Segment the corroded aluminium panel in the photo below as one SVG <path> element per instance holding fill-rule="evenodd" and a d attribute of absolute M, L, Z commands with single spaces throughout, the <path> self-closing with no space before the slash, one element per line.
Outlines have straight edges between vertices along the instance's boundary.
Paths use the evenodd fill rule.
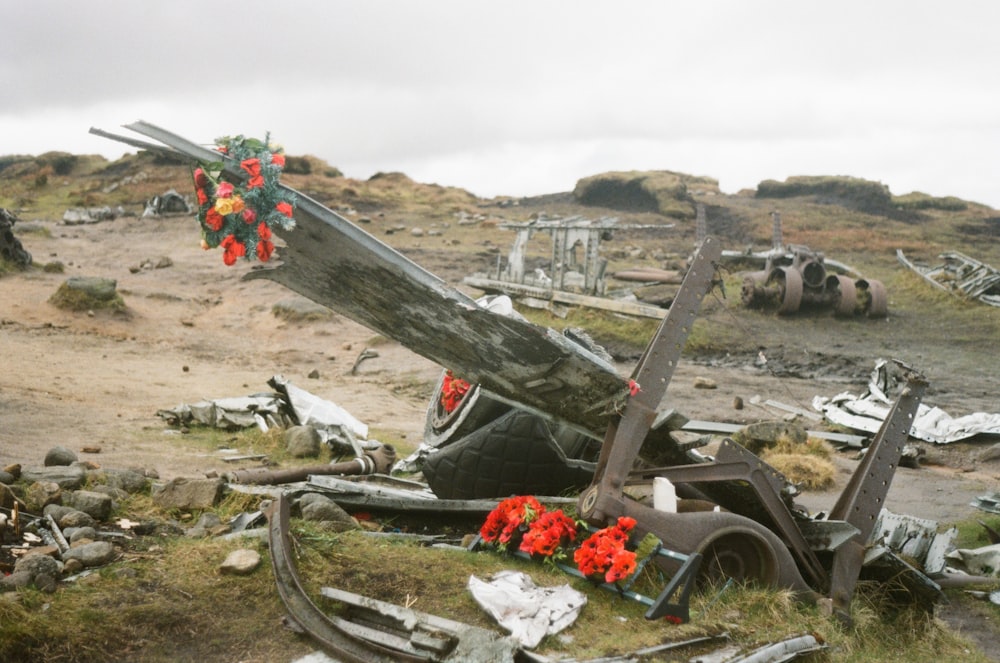
<path fill-rule="evenodd" d="M 324 206 L 300 192 L 289 189 L 297 196 L 296 227 L 292 232 L 278 232 L 287 245 L 280 249 L 280 265 L 253 271 L 247 277 L 271 279 L 386 336 L 468 380 L 481 385 L 501 398 L 600 434 L 605 429 L 616 404 L 628 393 L 626 381 L 610 363 L 551 329 L 494 313 L 477 305 L 475 301 Z M 94 130 L 96 134 L 141 147 L 170 151 L 194 161 L 219 161 L 222 155 L 146 122 L 136 122 L 126 127 L 168 147 Z M 226 159 L 227 173 L 241 177 L 238 164 Z"/>

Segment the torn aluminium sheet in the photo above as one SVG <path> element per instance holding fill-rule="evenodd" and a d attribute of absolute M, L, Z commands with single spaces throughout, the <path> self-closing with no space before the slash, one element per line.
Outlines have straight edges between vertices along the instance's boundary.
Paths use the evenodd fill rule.
<path fill-rule="evenodd" d="M 230 430 L 259 426 L 263 430 L 277 426 L 306 425 L 314 428 L 324 443 L 348 448 L 359 457 L 365 449 L 377 448 L 380 443 L 367 439 L 369 427 L 354 417 L 343 408 L 297 387 L 280 375 L 275 375 L 268 382 L 275 392 L 254 394 L 246 397 L 230 397 L 200 401 L 190 404 L 182 404 L 170 410 L 160 410 L 157 414 L 172 424 L 185 425 L 193 423 Z"/>
<path fill-rule="evenodd" d="M 243 397 L 231 397 L 209 400 L 203 400 L 189 404 L 182 404 L 172 409 L 158 411 L 157 415 L 175 425 L 188 425 L 192 423 L 228 430 L 232 430 L 260 426 L 262 422 L 266 422 L 263 426 L 272 425 L 280 415 L 282 404 L 279 394 L 269 393 L 262 393 Z"/>
<path fill-rule="evenodd" d="M 878 431 L 891 408 L 891 400 L 888 394 L 893 390 L 896 380 L 887 361 L 879 359 L 874 369 L 866 391 L 860 397 L 845 392 L 829 398 L 816 396 L 811 405 L 833 423 L 873 434 Z M 959 417 L 953 417 L 939 408 L 920 404 L 910 434 L 914 438 L 933 443 L 942 444 L 963 440 L 978 435 L 1000 435 L 1000 415 L 978 412 Z"/>

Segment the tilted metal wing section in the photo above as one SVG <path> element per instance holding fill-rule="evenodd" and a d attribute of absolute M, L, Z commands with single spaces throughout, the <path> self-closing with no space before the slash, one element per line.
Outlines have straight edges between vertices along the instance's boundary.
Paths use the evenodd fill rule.
<path fill-rule="evenodd" d="M 295 229 L 289 232 L 274 228 L 286 245 L 280 249 L 280 265 L 250 272 L 246 278 L 265 278 L 276 282 L 367 327 L 398 342 L 414 352 L 493 392 L 498 397 L 599 434 L 606 428 L 613 405 L 627 393 L 627 382 L 607 361 L 553 330 L 492 312 L 323 205 L 300 192 L 284 187 L 296 195 Z M 93 129 L 93 133 L 145 149 L 175 152 L 197 162 L 225 162 L 227 173 L 241 178 L 240 165 L 218 153 L 141 120 L 125 127 L 163 144 L 154 144 Z"/>

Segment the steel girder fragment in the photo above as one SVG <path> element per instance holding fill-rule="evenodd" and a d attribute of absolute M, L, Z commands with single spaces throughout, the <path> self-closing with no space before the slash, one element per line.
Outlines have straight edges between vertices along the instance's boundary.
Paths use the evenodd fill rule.
<path fill-rule="evenodd" d="M 865 546 L 876 524 L 886 497 L 927 384 L 925 377 L 904 366 L 907 370 L 905 377 L 905 386 L 848 484 L 842 492 L 829 517 L 833 520 L 842 520 L 858 528 L 858 533 L 834 553 L 831 576 L 830 596 L 836 613 L 843 619 L 849 620 L 850 602 L 864 562 Z"/>

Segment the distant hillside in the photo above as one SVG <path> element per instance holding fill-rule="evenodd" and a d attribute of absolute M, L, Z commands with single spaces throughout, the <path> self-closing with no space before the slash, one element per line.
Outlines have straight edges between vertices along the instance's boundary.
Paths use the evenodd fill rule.
<path fill-rule="evenodd" d="M 891 255 L 896 248 L 932 258 L 944 250 L 960 250 L 992 264 L 1000 264 L 1000 243 L 982 240 L 1000 238 L 1000 213 L 988 207 L 953 197 L 936 198 L 918 192 L 894 196 L 884 184 L 851 177 L 807 176 L 791 177 L 783 182 L 765 180 L 755 189 L 731 195 L 720 193 L 716 179 L 668 171 L 607 172 L 580 179 L 573 191 L 526 198 L 501 197 L 483 200 L 460 188 L 415 182 L 403 173 L 379 173 L 365 180 L 346 178 L 339 169 L 312 155 L 288 157 L 284 182 L 333 209 L 351 212 L 356 220 L 374 223 L 369 230 L 389 233 L 392 225 L 450 223 L 459 216 L 523 222 L 534 215 L 580 215 L 592 218 L 614 215 L 626 223 L 674 226 L 670 235 L 679 247 L 690 246 L 695 236 L 694 220 L 699 203 L 707 210 L 708 231 L 725 239 L 732 248 L 769 246 L 771 239 L 771 211 L 781 211 L 785 242 L 803 244 L 831 253 Z M 110 162 L 99 156 L 52 152 L 36 156 L 18 155 L 0 156 L 0 206 L 12 210 L 23 219 L 37 218 L 59 220 L 67 208 L 108 206 L 139 215 L 148 199 L 172 189 L 187 197 L 193 195 L 190 166 L 170 158 L 142 151 Z M 482 234 L 483 240 L 502 246 L 509 242 L 508 234 Z"/>

